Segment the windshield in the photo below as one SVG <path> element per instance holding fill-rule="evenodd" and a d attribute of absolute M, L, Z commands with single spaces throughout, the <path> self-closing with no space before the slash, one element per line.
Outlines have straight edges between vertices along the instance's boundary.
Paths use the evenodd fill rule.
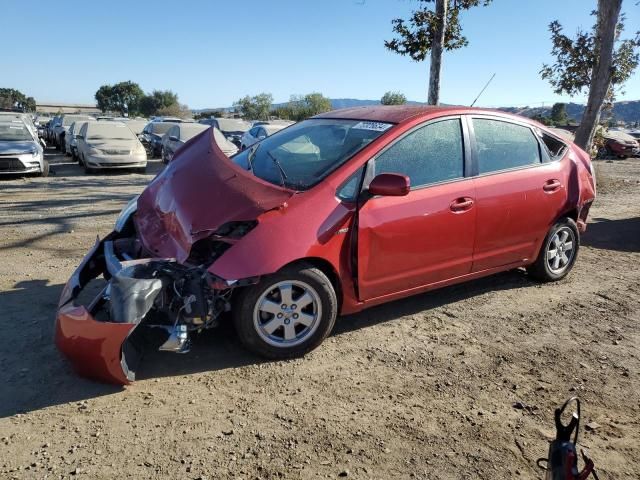
<path fill-rule="evenodd" d="M 0 123 L 0 141 L 28 141 L 33 139 L 29 131 L 23 123 L 18 121 L 14 122 Z"/>
<path fill-rule="evenodd" d="M 393 124 L 352 120 L 320 119 L 310 119 L 280 131 L 238 154 L 232 160 L 241 167 L 250 170 L 258 177 L 273 184 L 281 185 L 298 190 L 305 190 L 310 188 L 387 130 Z"/>
<path fill-rule="evenodd" d="M 87 140 L 132 140 L 136 138 L 129 128 L 125 124 L 112 122 L 92 122 L 87 131 Z"/>
<path fill-rule="evenodd" d="M 158 134 L 160 135 L 166 133 L 169 129 L 175 125 L 176 125 L 176 123 L 164 122 L 153 122 L 152 125 L 152 130 L 151 130 L 154 134 Z"/>
<path fill-rule="evenodd" d="M 87 116 L 69 115 L 65 115 L 63 119 L 62 124 L 64 126 L 69 126 L 73 123 L 77 121 L 89 120 L 91 117 Z"/>
<path fill-rule="evenodd" d="M 185 142 L 189 140 L 210 127 L 208 125 L 198 124 L 191 124 L 185 125 L 184 123 L 180 128 L 180 140 Z"/>
<path fill-rule="evenodd" d="M 233 119 L 219 118 L 215 120 L 217 120 L 220 130 L 224 132 L 242 132 L 246 131 L 250 128 L 250 124 L 242 120 L 238 119 Z"/>

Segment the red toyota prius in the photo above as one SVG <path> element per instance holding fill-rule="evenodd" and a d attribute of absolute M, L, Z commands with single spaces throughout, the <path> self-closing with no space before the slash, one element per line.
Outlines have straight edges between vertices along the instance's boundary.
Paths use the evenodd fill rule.
<path fill-rule="evenodd" d="M 69 280 L 60 300 L 56 325 L 56 343 L 82 375 L 123 384 L 135 380 L 135 370 L 146 348 L 186 353 L 192 334 L 231 320 L 243 345 L 270 359 L 300 356 L 317 347 L 330 333 L 338 315 L 352 313 L 374 305 L 522 266 L 534 280 L 551 281 L 565 277 L 574 265 L 590 207 L 595 197 L 595 178 L 588 154 L 534 121 L 501 112 L 460 107 L 375 106 L 334 111 L 294 124 L 228 159 L 218 147 L 209 129 L 177 151 L 173 161 L 119 214 L 114 231 L 96 243 Z M 107 281 L 91 302 L 79 301 L 79 293 L 100 275 Z"/>

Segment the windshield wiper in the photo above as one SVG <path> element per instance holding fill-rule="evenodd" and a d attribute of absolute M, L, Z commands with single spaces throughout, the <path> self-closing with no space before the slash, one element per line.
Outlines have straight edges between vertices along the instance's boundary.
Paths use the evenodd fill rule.
<path fill-rule="evenodd" d="M 281 180 L 283 188 L 285 185 L 285 181 L 287 178 L 287 176 L 283 168 L 278 159 L 274 156 L 272 154 L 270 151 L 266 151 L 267 155 L 272 159 L 274 163 L 277 167 L 281 175 Z"/>
<path fill-rule="evenodd" d="M 257 143 L 250 151 L 247 156 L 247 161 L 249 169 L 249 170 L 253 171 L 253 160 L 255 156 L 257 151 L 261 144 Z"/>

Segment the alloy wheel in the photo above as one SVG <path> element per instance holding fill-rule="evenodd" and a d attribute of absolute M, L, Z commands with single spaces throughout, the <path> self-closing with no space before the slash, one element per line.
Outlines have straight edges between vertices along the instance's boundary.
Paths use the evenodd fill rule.
<path fill-rule="evenodd" d="M 569 267 L 575 254 L 575 235 L 571 228 L 567 227 L 563 227 L 556 231 L 550 240 L 547 247 L 547 265 L 550 271 L 556 274 L 561 273 Z"/>
<path fill-rule="evenodd" d="M 260 296 L 255 305 L 253 314 L 254 326 L 259 336 L 270 345 L 278 347 L 293 347 L 305 342 L 318 329 L 322 313 L 321 299 L 317 291 L 304 281 L 292 280 L 277 283 L 267 288 Z"/>

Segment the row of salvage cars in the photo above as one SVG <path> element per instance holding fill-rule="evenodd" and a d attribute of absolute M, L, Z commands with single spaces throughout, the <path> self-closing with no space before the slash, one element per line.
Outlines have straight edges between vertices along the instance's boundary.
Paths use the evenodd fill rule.
<path fill-rule="evenodd" d="M 81 375 L 123 385 L 133 381 L 141 359 L 149 349 L 186 353 L 193 335 L 224 322 L 232 322 L 243 345 L 260 356 L 275 359 L 300 356 L 319 346 L 331 331 L 338 315 L 351 313 L 392 300 L 503 271 L 524 267 L 532 278 L 548 282 L 565 277 L 574 265 L 596 190 L 594 173 L 589 156 L 568 140 L 527 119 L 497 111 L 457 107 L 377 106 L 334 111 L 291 125 L 229 157 L 219 147 L 212 128 L 199 133 L 175 153 L 171 162 L 121 213 L 111 234 L 96 242 L 67 283 L 59 301 L 56 324 L 56 344 Z M 91 301 L 82 300 L 94 280 L 102 276 L 106 281 Z"/>
<path fill-rule="evenodd" d="M 72 114 L 55 117 L 43 128 L 41 133 L 48 142 L 83 165 L 87 173 L 105 169 L 125 169 L 145 172 L 148 158 L 161 158 L 166 164 L 170 161 L 177 150 L 192 138 L 211 127 L 217 144 L 228 157 L 232 155 L 272 133 L 293 123 L 281 121 L 249 123 L 239 119 L 215 118 L 202 120 L 198 123 L 173 117 L 157 117 L 150 121 L 140 118 L 94 117 L 86 115 Z M 256 138 L 251 137 L 251 133 L 258 129 L 264 133 Z"/>

